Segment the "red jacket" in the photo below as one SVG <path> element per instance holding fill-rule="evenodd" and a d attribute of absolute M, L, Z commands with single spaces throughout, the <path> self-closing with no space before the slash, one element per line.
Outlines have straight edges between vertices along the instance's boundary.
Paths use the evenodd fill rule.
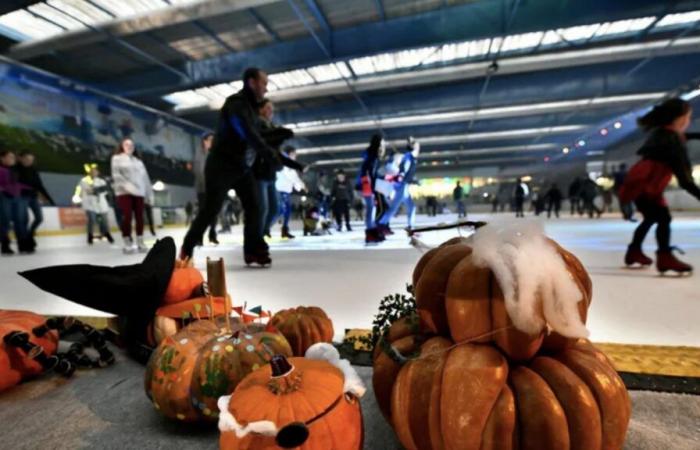
<path fill-rule="evenodd" d="M 630 202 L 643 197 L 662 206 L 668 205 L 662 194 L 675 174 L 678 181 L 679 186 L 700 200 L 700 189 L 694 182 L 685 139 L 700 139 L 700 134 L 690 134 L 682 136 L 668 129 L 658 128 L 653 131 L 638 153 L 643 158 L 631 168 L 617 194 L 622 202 Z"/>

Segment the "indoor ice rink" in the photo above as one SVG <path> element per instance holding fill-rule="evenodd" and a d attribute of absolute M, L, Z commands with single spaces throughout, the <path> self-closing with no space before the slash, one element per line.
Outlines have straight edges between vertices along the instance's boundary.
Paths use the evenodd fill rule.
<path fill-rule="evenodd" d="M 694 450 L 700 447 L 700 118 L 700 1 L 427 0 L 9 0 L 0 9 L 0 448 L 25 449 L 413 449 Z"/>

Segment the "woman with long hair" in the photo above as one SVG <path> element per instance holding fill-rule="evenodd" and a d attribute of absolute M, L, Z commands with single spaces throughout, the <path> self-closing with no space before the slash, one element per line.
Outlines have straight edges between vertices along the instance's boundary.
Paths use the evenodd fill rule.
<path fill-rule="evenodd" d="M 670 231 L 671 215 L 663 193 L 674 174 L 680 187 L 700 200 L 700 188 L 694 183 L 686 143 L 687 139 L 700 139 L 699 133 L 687 134 L 686 131 L 691 121 L 692 110 L 688 102 L 679 98 L 672 98 L 658 105 L 638 120 L 638 125 L 650 134 L 638 153 L 643 158 L 631 168 L 619 192 L 620 201 L 634 201 L 638 210 L 643 216 L 643 220 L 634 232 L 633 239 L 628 248 L 625 258 L 626 265 L 640 264 L 646 267 L 654 262 L 642 252 L 642 244 L 650 228 L 656 223 L 656 238 L 658 246 L 656 264 L 658 272 L 674 271 L 679 273 L 692 272 L 692 266 L 677 259 L 672 252 L 673 248 L 670 243 L 671 229 Z"/>
<path fill-rule="evenodd" d="M 111 170 L 113 181 L 113 185 L 116 196 L 117 205 L 121 209 L 123 218 L 121 225 L 123 240 L 123 253 L 145 252 L 148 250 L 143 240 L 144 218 L 144 199 L 147 194 L 150 181 L 145 166 L 141 160 L 134 155 L 135 146 L 133 141 L 129 138 L 123 138 L 111 158 Z M 132 217 L 136 222 L 136 248 L 132 237 Z"/>
<path fill-rule="evenodd" d="M 356 183 L 356 189 L 360 191 L 365 203 L 365 243 L 375 243 L 383 241 L 385 239 L 383 234 L 379 232 L 375 219 L 375 197 L 379 203 L 380 201 L 375 189 L 380 161 L 384 154 L 385 150 L 385 142 L 380 134 L 374 134 L 371 139 L 370 144 L 363 154 L 363 159 Z"/>

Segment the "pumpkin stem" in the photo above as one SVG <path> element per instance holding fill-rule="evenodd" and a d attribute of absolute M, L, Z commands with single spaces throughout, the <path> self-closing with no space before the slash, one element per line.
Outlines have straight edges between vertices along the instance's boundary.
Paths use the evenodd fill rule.
<path fill-rule="evenodd" d="M 284 355 L 276 355 L 271 358 L 270 364 L 272 369 L 272 377 L 276 378 L 285 376 L 289 374 L 294 368 L 289 362 Z"/>

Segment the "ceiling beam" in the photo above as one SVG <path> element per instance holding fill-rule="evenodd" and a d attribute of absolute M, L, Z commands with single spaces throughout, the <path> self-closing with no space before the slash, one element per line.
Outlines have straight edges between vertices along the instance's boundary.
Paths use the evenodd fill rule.
<path fill-rule="evenodd" d="M 248 11 L 249 13 L 264 30 L 268 34 L 272 37 L 274 41 L 278 43 L 282 41 L 282 40 L 278 34 L 264 19 L 254 8 L 249 8 Z"/>
<path fill-rule="evenodd" d="M 389 19 L 383 22 L 376 21 L 333 30 L 333 57 L 338 60 L 428 45 L 434 45 L 493 36 L 499 30 L 494 30 L 493 22 L 500 18 L 499 2 L 471 2 L 403 17 Z M 142 80 L 151 78 L 147 71 L 126 76 L 121 75 L 100 85 L 104 89 L 114 89 L 120 92 L 132 92 L 136 95 L 147 94 L 155 95 L 229 81 L 232 74 L 239 74 L 248 66 L 253 65 L 264 68 L 272 73 L 295 68 L 320 64 L 327 62 L 327 56 L 319 51 L 317 43 L 310 36 L 272 44 L 233 55 L 219 55 L 187 64 L 186 71 L 191 74 L 196 82 L 166 85 L 156 76 L 147 84 Z M 542 0 L 520 4 L 517 18 L 510 29 L 510 33 L 521 33 L 593 23 L 599 21 L 609 21 L 662 13 L 657 0 L 621 0 L 614 2 L 595 0 L 584 2 L 562 2 L 558 0 Z M 700 9 L 700 0 L 689 0 L 683 3 L 683 10 Z M 421 30 L 407 34 L 406 30 Z"/>
<path fill-rule="evenodd" d="M 570 111 L 575 108 L 596 109 L 624 105 L 637 105 L 643 102 L 658 100 L 664 96 L 665 92 L 652 92 L 647 93 L 547 102 L 495 107 L 438 113 L 391 117 L 384 117 L 379 120 L 382 128 L 391 128 L 472 121 L 557 113 Z M 376 125 L 376 120 L 367 120 L 351 121 L 335 123 L 331 120 L 327 123 L 318 125 L 297 127 L 292 124 L 284 125 L 293 129 L 296 136 L 307 136 L 350 132 L 375 129 Z"/>
<path fill-rule="evenodd" d="M 138 33 L 190 22 L 194 19 L 204 19 L 231 13 L 276 2 L 277 0 L 211 0 L 203 2 L 196 2 L 179 6 L 172 6 L 138 15 L 114 20 L 100 24 L 98 29 L 109 32 L 113 37 L 120 37 Z M 103 33 L 96 33 L 88 28 L 64 33 L 60 35 L 38 40 L 32 40 L 14 45 L 10 50 L 9 56 L 15 59 L 26 60 L 55 50 L 65 50 L 106 40 L 107 36 Z"/>
<path fill-rule="evenodd" d="M 669 56 L 696 53 L 700 53 L 700 36 L 677 39 L 670 45 L 668 39 L 637 43 L 598 47 L 557 52 L 548 52 L 535 55 L 508 57 L 499 60 L 499 69 L 494 76 L 499 76 L 594 65 L 606 63 L 641 59 L 647 57 L 652 51 L 657 56 Z M 334 81 L 269 92 L 266 96 L 278 104 L 299 100 L 351 94 L 350 86 L 359 93 L 389 89 L 399 86 L 403 88 L 434 85 L 444 83 L 481 79 L 490 62 L 484 61 L 466 63 L 428 69 L 368 76 L 355 79 Z M 177 113 L 185 115 L 207 108 L 198 108 L 190 110 L 182 110 Z"/>
<path fill-rule="evenodd" d="M 305 2 L 315 19 L 316 21 L 324 31 L 326 33 L 331 33 L 332 29 L 328 21 L 325 16 L 320 7 L 315 0 L 305 0 Z"/>
<path fill-rule="evenodd" d="M 589 127 L 586 125 L 562 125 L 556 126 L 539 128 L 517 129 L 491 132 L 483 132 L 463 134 L 432 136 L 416 136 L 416 139 L 423 145 L 433 145 L 456 144 L 468 142 L 474 142 L 489 141 L 507 139 L 522 139 L 540 135 L 540 134 L 553 135 L 569 134 L 581 132 Z M 358 142 L 356 143 L 317 147 L 299 147 L 297 151 L 298 155 L 309 155 L 329 153 L 343 153 L 359 151 L 367 147 L 367 142 Z M 387 146 L 400 146 L 405 144 L 405 139 L 391 140 L 387 142 Z"/>

